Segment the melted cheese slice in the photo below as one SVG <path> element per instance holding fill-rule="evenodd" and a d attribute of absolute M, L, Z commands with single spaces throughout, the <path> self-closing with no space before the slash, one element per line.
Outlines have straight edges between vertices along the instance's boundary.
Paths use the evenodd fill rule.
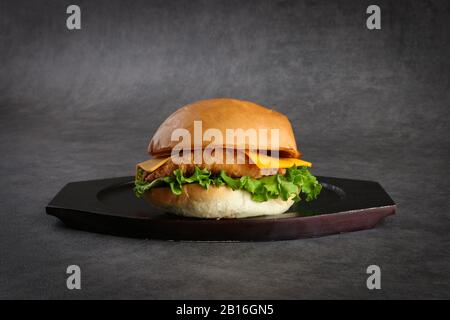
<path fill-rule="evenodd" d="M 170 158 L 171 157 L 166 157 L 168 158 L 160 158 L 150 159 L 148 160 L 137 164 L 137 168 L 139 168 L 149 173 L 153 172 L 167 162 Z"/>
<path fill-rule="evenodd" d="M 302 160 L 294 158 L 277 158 L 253 152 L 247 151 L 246 153 L 253 163 L 257 165 L 260 169 L 279 168 L 289 168 L 293 166 L 302 166 L 311 167 L 312 163 Z"/>
<path fill-rule="evenodd" d="M 310 167 L 313 165 L 311 163 L 306 161 L 294 158 L 277 158 L 253 152 L 247 151 L 246 154 L 252 161 L 255 164 L 261 169 L 282 168 L 289 168 L 295 165 L 298 166 L 303 166 Z M 139 168 L 149 173 L 153 172 L 166 163 L 171 157 L 166 158 L 156 158 L 145 161 L 137 164 L 137 168 Z"/>

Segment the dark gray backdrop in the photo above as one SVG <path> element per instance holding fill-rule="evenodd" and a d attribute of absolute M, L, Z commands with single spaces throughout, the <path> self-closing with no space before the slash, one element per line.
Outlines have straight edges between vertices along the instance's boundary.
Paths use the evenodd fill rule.
<path fill-rule="evenodd" d="M 450 4 L 446 1 L 83 1 L 0 1 L 0 179 L 0 298 L 427 298 L 449 298 L 449 162 Z M 398 204 L 398 214 L 373 230 L 306 240 L 262 243 L 191 243 L 128 239 L 69 230 L 43 212 L 46 204 L 65 183 L 75 180 L 132 175 L 135 163 L 146 158 L 146 144 L 161 121 L 177 108 L 192 101 L 213 97 L 233 97 L 255 101 L 286 113 L 292 121 L 304 158 L 313 162 L 315 174 L 380 181 Z M 68 291 L 65 286 L 65 268 L 72 263 L 82 268 L 82 291 Z M 365 268 L 372 263 L 382 268 L 382 291 L 367 291 Z M 66 6 L 75 3 L 82 8 L 82 31 L 66 30 Z M 382 9 L 382 30 L 370 31 L 365 27 L 367 5 L 377 3 Z"/>

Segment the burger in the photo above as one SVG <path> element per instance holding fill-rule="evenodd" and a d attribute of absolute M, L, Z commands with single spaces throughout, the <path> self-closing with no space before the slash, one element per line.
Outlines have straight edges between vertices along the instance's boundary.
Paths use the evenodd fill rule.
<path fill-rule="evenodd" d="M 157 129 L 148 146 L 149 160 L 137 164 L 134 191 L 136 196 L 177 215 L 200 218 L 243 218 L 255 216 L 274 215 L 285 213 L 296 201 L 310 201 L 317 198 L 321 190 L 321 185 L 309 170 L 311 163 L 301 159 L 301 153 L 298 151 L 291 123 L 286 116 L 276 111 L 251 102 L 233 99 L 222 98 L 205 100 L 189 104 L 179 109 L 169 116 Z"/>

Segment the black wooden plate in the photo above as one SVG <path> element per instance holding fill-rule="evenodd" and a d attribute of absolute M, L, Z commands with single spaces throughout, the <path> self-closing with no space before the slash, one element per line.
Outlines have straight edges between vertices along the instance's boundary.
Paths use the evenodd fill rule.
<path fill-rule="evenodd" d="M 395 203 L 377 182 L 325 177 L 317 177 L 324 187 L 318 199 L 310 202 L 302 201 L 296 204 L 286 213 L 281 215 L 252 218 L 212 220 L 179 217 L 152 206 L 141 199 L 137 199 L 133 193 L 133 177 L 124 177 L 68 183 L 45 208 L 47 213 L 59 218 L 68 226 L 79 229 L 116 235 L 145 238 L 176 240 L 219 241 L 249 241 L 282 240 L 310 237 L 373 228 L 380 220 L 396 211 Z"/>

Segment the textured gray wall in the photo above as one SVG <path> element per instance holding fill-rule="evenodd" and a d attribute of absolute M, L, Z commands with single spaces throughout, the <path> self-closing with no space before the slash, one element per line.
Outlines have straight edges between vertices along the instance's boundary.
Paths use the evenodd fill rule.
<path fill-rule="evenodd" d="M 311 298 L 449 298 L 449 176 L 450 30 L 450 3 L 446 1 L 122 1 L 0 1 L 0 177 L 0 229 L 1 239 L 0 298 Z M 233 97 L 255 101 L 286 113 L 293 123 L 304 158 L 313 162 L 315 174 L 378 180 L 398 203 L 399 213 L 374 230 L 315 239 L 269 243 L 175 243 L 124 239 L 69 230 L 44 213 L 45 205 L 67 181 L 130 175 L 136 162 L 145 159 L 147 142 L 161 121 L 183 104 L 210 97 Z M 68 264 L 79 264 L 83 271 L 83 290 L 74 293 L 65 289 L 65 269 Z M 370 264 L 380 264 L 383 272 L 383 291 L 369 292 L 365 287 L 365 268 Z M 65 28 L 66 6 L 75 3 L 82 8 L 82 31 L 70 31 Z M 365 27 L 367 5 L 377 3 L 382 9 L 382 30 L 370 31 Z"/>

